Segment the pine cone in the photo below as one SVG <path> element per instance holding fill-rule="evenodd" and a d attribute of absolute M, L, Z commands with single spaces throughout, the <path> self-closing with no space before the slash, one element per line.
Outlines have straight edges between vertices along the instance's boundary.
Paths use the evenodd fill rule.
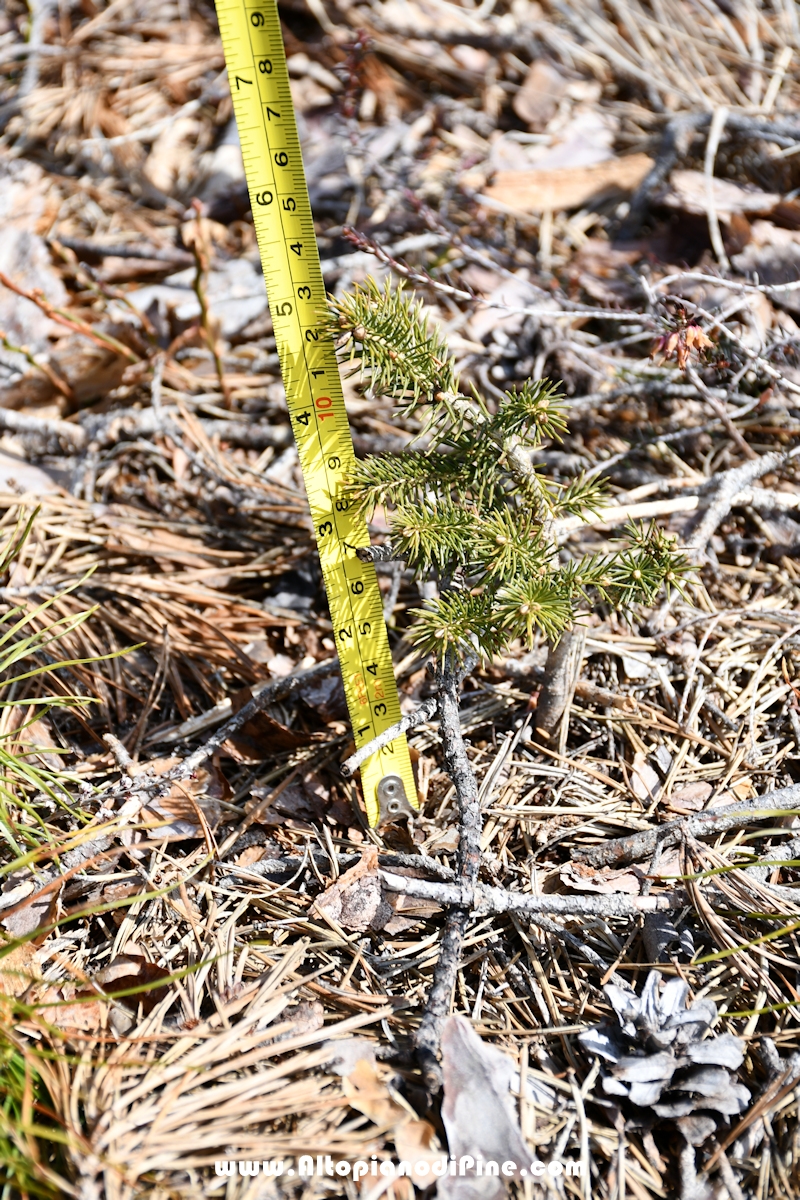
<path fill-rule="evenodd" d="M 699 1000 L 687 1008 L 688 985 L 680 978 L 670 979 L 659 992 L 661 973 L 650 971 L 640 997 L 611 984 L 603 989 L 619 1020 L 619 1028 L 599 1025 L 579 1035 L 579 1040 L 588 1053 L 599 1056 L 612 1065 L 600 1077 L 605 1095 L 623 1097 L 638 1107 L 647 1108 L 662 1118 L 681 1118 L 704 1111 L 727 1117 L 742 1113 L 751 1098 L 747 1088 L 735 1081 L 734 1074 L 744 1059 L 744 1042 L 730 1034 L 702 1038 L 717 1016 L 716 1006 L 710 1000 Z M 710 1118 L 700 1124 L 711 1133 L 715 1122 Z"/>

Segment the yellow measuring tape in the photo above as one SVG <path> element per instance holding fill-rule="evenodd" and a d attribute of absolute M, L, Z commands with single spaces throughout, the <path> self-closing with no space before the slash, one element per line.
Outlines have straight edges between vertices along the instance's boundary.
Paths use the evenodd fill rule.
<path fill-rule="evenodd" d="M 355 549 L 370 545 L 366 522 L 354 512 L 345 485 L 355 460 L 333 340 L 325 327 L 326 298 L 290 88 L 276 0 L 215 0 L 281 370 L 313 522 L 356 747 L 360 747 L 400 720 L 399 700 L 375 567 L 358 559 Z M 367 759 L 360 770 L 369 823 L 375 827 L 382 812 L 396 811 L 404 796 L 414 809 L 419 807 L 406 739 L 403 735 Z"/>

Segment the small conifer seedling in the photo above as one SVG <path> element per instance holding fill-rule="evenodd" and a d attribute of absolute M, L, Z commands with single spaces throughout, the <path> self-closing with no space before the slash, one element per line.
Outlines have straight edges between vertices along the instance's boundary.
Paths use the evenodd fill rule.
<path fill-rule="evenodd" d="M 415 450 L 369 457 L 358 463 L 349 489 L 367 516 L 380 504 L 390 516 L 392 557 L 404 560 L 420 577 L 436 572 L 441 595 L 414 612 L 411 640 L 438 660 L 493 657 L 520 638 L 529 648 L 539 633 L 554 644 L 572 624 L 580 608 L 599 598 L 618 610 L 652 603 L 662 588 L 679 587 L 689 567 L 670 536 L 658 528 L 629 526 L 624 546 L 613 555 L 588 555 L 576 561 L 560 562 L 553 534 L 558 518 L 594 514 L 603 502 L 602 485 L 579 478 L 568 484 L 553 483 L 531 464 L 531 453 L 547 439 L 557 439 L 567 425 L 557 388 L 547 381 L 534 381 L 506 394 L 493 410 L 474 389 L 468 396 L 460 390 L 453 357 L 440 333 L 430 330 L 421 306 L 401 288 L 381 290 L 372 280 L 330 304 L 340 349 L 356 363 L 375 394 L 394 398 L 404 415 L 422 423 Z"/>
<path fill-rule="evenodd" d="M 595 513 L 603 498 L 597 483 L 579 479 L 565 486 L 547 478 L 532 465 L 532 452 L 567 427 L 556 387 L 544 381 L 529 382 L 491 407 L 474 389 L 468 394 L 460 388 L 453 357 L 442 335 L 429 327 L 420 304 L 401 289 L 367 284 L 331 303 L 331 325 L 343 357 L 354 363 L 376 396 L 391 397 L 420 431 L 408 451 L 369 457 L 357 463 L 348 491 L 367 516 L 380 504 L 390 516 L 391 545 L 358 552 L 366 557 L 403 559 L 421 578 L 435 571 L 440 595 L 415 611 L 410 636 L 419 648 L 433 655 L 439 720 L 445 764 L 455 787 L 459 810 L 458 880 L 464 896 L 474 895 L 481 863 L 481 815 L 477 784 L 461 733 L 458 710 L 459 682 L 479 658 L 492 658 L 518 639 L 529 647 L 541 635 L 551 644 L 544 693 L 571 626 L 582 607 L 598 599 L 620 609 L 654 601 L 662 587 L 679 588 L 689 566 L 670 538 L 654 524 L 647 528 L 628 527 L 626 542 L 617 553 L 560 561 L 556 539 L 558 519 Z M 450 908 L 425 1012 L 414 1036 L 417 1055 L 428 1087 L 436 1092 L 441 1084 L 438 1051 L 443 1020 L 449 1009 L 469 915 L 469 901 Z"/>

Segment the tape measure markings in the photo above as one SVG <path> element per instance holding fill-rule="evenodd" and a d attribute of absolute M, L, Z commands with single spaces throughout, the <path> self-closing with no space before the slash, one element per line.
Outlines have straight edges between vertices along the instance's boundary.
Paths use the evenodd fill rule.
<path fill-rule="evenodd" d="M 354 551 L 370 542 L 365 522 L 354 510 L 343 489 L 355 460 L 335 349 L 325 321 L 326 294 L 318 253 L 275 0 L 218 0 L 217 8 L 256 231 L 289 412 L 309 501 L 356 746 L 362 745 L 400 720 L 400 707 L 375 565 L 362 563 Z M 362 782 L 370 821 L 374 826 L 378 817 L 378 787 L 399 776 L 409 801 L 416 807 L 416 790 L 404 736 L 375 754 L 362 765 Z"/>

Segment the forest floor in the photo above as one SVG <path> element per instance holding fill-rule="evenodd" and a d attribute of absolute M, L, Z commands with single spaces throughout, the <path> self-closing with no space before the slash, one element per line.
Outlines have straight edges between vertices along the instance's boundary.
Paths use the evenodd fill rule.
<path fill-rule="evenodd" d="M 514 1128 L 539 1158 L 580 1162 L 584 1176 L 510 1181 L 519 1196 L 788 1198 L 800 1195 L 800 903 L 800 834 L 800 498 L 792 455 L 800 429 L 800 20 L 793 0 L 540 0 L 292 1 L 280 7 L 325 280 L 334 295 L 369 277 L 409 279 L 458 356 L 460 375 L 491 401 L 530 377 L 561 382 L 569 429 L 537 458 L 550 478 L 603 477 L 610 507 L 562 532 L 565 555 L 611 546 L 629 519 L 659 520 L 687 546 L 698 570 L 685 595 L 627 622 L 600 607 L 587 614 L 566 717 L 547 751 L 532 736 L 546 645 L 478 669 L 464 684 L 461 718 L 481 790 L 483 882 L 540 905 L 536 912 L 479 912 L 470 927 L 452 1005 L 471 1025 L 450 1024 L 444 1107 L 424 1090 L 411 1048 L 441 943 L 445 904 L 391 890 L 380 871 L 447 883 L 458 840 L 456 804 L 434 723 L 410 734 L 421 816 L 376 834 L 339 766 L 352 748 L 326 602 L 279 371 L 215 16 L 205 0 L 7 1 L 0 18 L 0 516 L 8 551 L 3 562 L 0 735 L 0 1172 L 4 1194 L 96 1198 L 287 1195 L 412 1196 L 410 1181 L 217 1177 L 218 1159 L 437 1159 L 442 1147 L 512 1157 Z M 713 1009 L 711 1045 L 731 1033 L 744 1047 L 667 1110 L 645 1014 L 625 1034 L 645 1065 L 640 1093 L 614 1079 L 579 1035 L 616 1017 L 655 969 Z M 404 713 L 431 694 L 427 666 L 404 637 L 421 585 L 389 564 L 379 569 Z M 349 379 L 345 391 L 357 454 L 402 451 L 415 430 Z M 498 1180 L 442 1180 L 438 1194 L 493 1200 Z M 376 897 L 370 913 L 347 905 L 355 891 Z"/>

